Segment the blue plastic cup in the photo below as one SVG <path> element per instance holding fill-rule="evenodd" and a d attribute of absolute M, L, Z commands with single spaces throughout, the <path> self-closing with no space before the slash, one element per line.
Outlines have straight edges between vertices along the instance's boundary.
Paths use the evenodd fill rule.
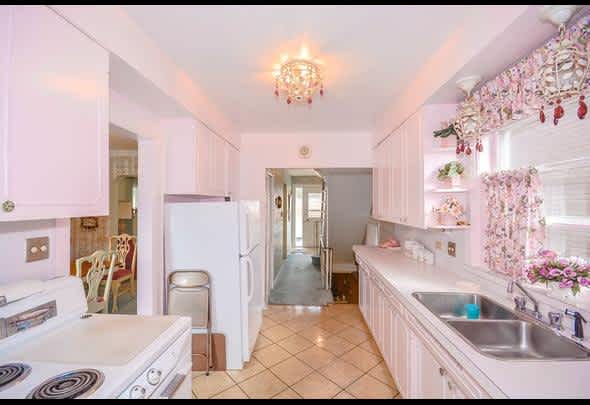
<path fill-rule="evenodd" d="M 467 319 L 479 319 L 480 315 L 480 310 L 479 305 L 470 303 L 465 305 L 466 315 L 467 315 Z"/>

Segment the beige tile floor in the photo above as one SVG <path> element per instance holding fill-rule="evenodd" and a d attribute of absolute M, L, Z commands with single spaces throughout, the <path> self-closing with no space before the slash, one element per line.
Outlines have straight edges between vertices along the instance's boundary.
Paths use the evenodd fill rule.
<path fill-rule="evenodd" d="M 212 372 L 208 377 L 202 372 L 193 372 L 193 394 L 195 398 L 228 398 L 232 399 L 261 398 L 400 398 L 398 391 L 375 343 L 356 305 L 335 304 L 327 307 L 271 306 L 265 311 L 263 325 L 251 360 L 243 370 L 229 370 L 225 372 Z"/>

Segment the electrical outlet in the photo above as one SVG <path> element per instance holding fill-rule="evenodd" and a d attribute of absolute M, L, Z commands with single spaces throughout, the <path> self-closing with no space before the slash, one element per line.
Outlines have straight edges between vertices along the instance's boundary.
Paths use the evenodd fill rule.
<path fill-rule="evenodd" d="M 40 237 L 38 238 L 32 238 L 26 239 L 26 262 L 31 262 L 40 260 L 44 260 L 49 258 L 49 237 Z"/>
<path fill-rule="evenodd" d="M 442 250 L 442 241 L 438 240 L 435 243 L 435 249 L 438 250 Z"/>
<path fill-rule="evenodd" d="M 449 240 L 448 244 L 448 248 L 447 251 L 449 256 L 456 257 L 456 243 L 454 242 L 450 242 Z"/>

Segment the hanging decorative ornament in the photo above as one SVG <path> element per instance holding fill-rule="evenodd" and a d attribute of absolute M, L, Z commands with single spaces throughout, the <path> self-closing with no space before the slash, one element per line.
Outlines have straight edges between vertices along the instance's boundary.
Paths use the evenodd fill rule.
<path fill-rule="evenodd" d="M 458 115 L 453 125 L 457 134 L 457 146 L 456 151 L 457 155 L 464 153 L 469 156 L 472 152 L 471 143 L 475 144 L 475 149 L 480 152 L 484 150 L 480 138 L 482 134 L 484 126 L 484 118 L 481 104 L 473 97 L 471 93 L 476 84 L 481 80 L 480 76 L 470 76 L 462 79 L 457 82 L 458 87 L 465 92 L 466 98 L 459 106 Z"/>
<path fill-rule="evenodd" d="M 556 126 L 565 113 L 562 102 L 572 97 L 579 96 L 578 118 L 583 119 L 587 113 L 587 107 L 583 93 L 587 86 L 588 69 L 590 56 L 587 48 L 576 44 L 566 33 L 565 25 L 580 6 L 570 5 L 554 5 L 550 6 L 544 6 L 541 12 L 541 18 L 550 22 L 557 26 L 559 31 L 559 37 L 558 41 L 549 46 L 539 72 L 538 82 L 539 90 L 543 97 L 545 103 L 554 107 L 553 116 L 553 122 Z M 539 116 L 540 122 L 545 123 L 545 115 L 542 106 Z"/>

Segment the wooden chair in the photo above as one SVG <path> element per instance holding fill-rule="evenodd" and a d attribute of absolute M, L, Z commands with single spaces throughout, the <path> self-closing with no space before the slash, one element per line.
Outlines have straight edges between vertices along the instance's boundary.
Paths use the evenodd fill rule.
<path fill-rule="evenodd" d="M 80 258 L 76 260 L 76 276 L 82 278 L 82 269 L 87 262 L 90 266 L 84 278 L 86 282 L 87 290 L 87 297 L 88 313 L 109 312 L 108 307 L 109 297 L 115 263 L 115 253 L 99 250 L 88 256 Z M 102 296 L 99 295 L 99 288 L 102 284 L 104 287 Z"/>
<path fill-rule="evenodd" d="M 137 254 L 136 243 L 136 237 L 128 234 L 112 235 L 109 240 L 109 250 L 116 252 L 116 259 L 115 270 L 113 274 L 112 286 L 113 296 L 113 303 L 112 312 L 118 312 L 118 298 L 125 293 L 129 293 L 134 298 L 136 294 L 136 258 Z"/>

